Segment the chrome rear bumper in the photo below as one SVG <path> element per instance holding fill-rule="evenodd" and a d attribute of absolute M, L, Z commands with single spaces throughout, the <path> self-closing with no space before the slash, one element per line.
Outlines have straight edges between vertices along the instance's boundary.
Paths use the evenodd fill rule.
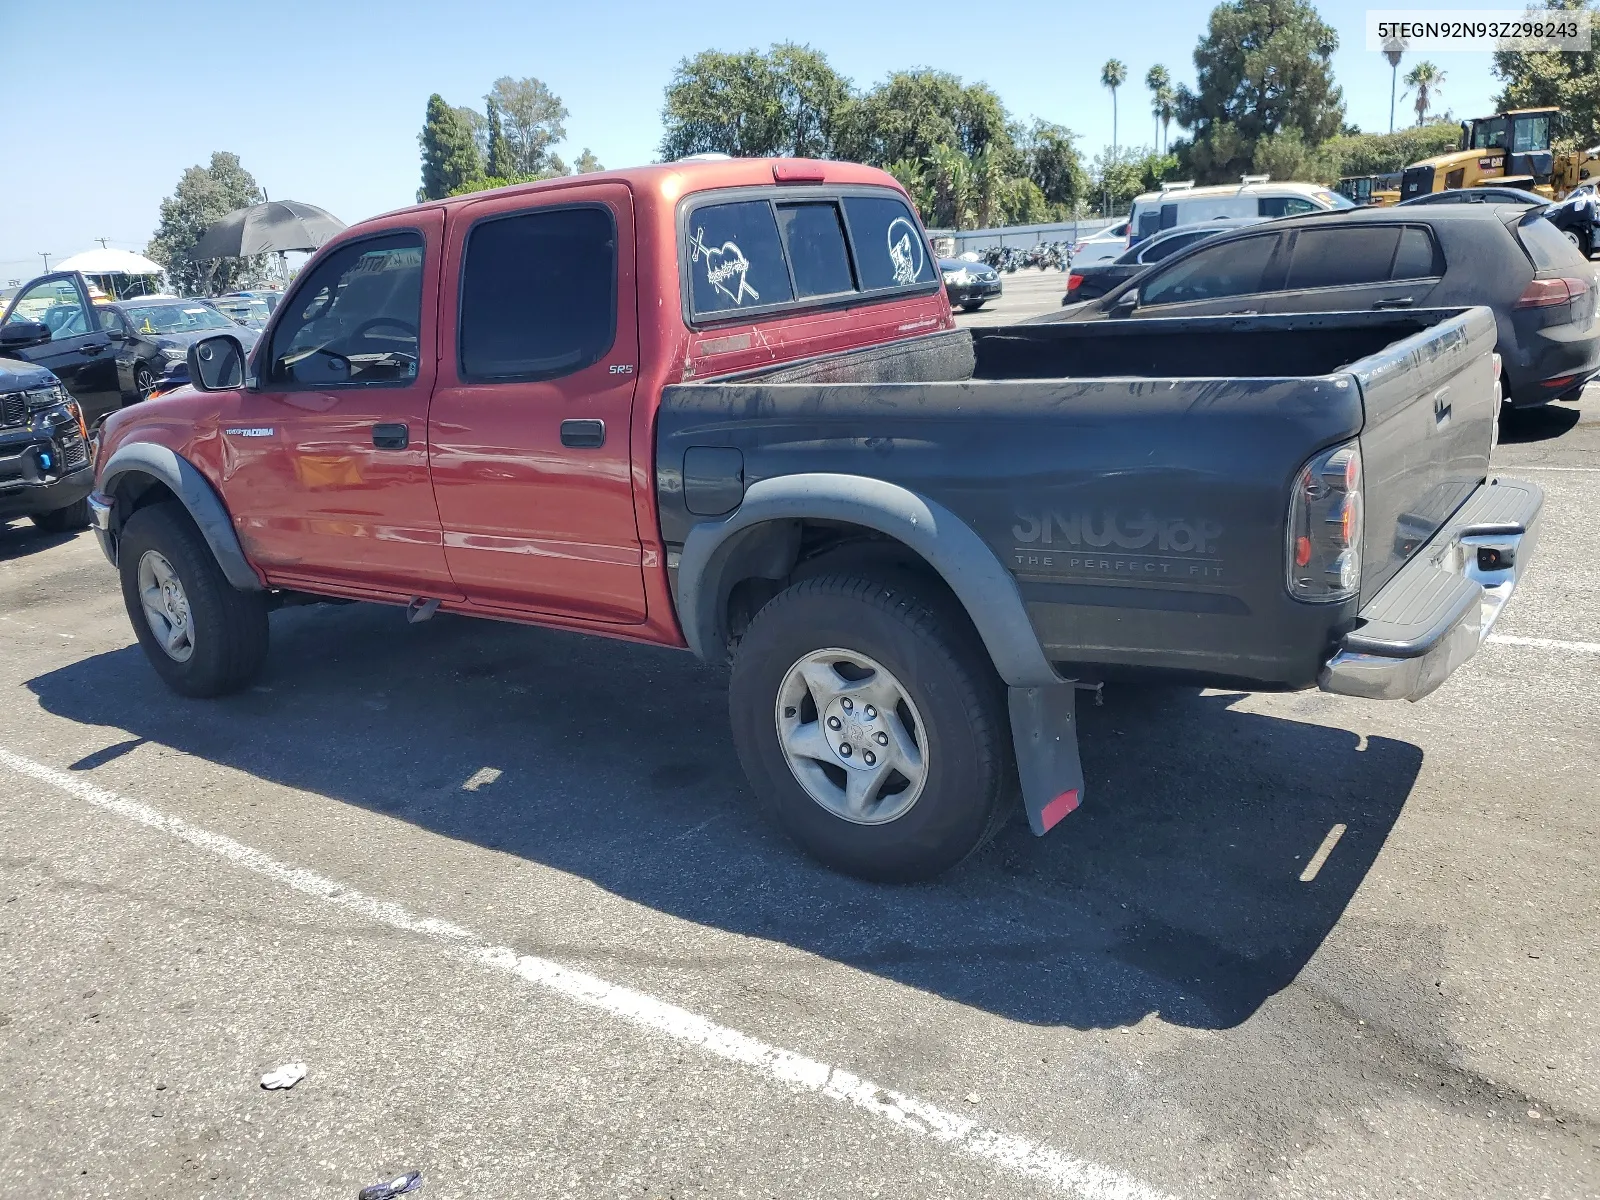
<path fill-rule="evenodd" d="M 1319 685 L 1324 691 L 1373 699 L 1415 701 L 1427 696 L 1478 650 L 1511 597 L 1534 551 L 1543 497 L 1537 485 L 1519 480 L 1493 479 L 1480 487 L 1360 612 L 1358 623 L 1319 672 Z"/>

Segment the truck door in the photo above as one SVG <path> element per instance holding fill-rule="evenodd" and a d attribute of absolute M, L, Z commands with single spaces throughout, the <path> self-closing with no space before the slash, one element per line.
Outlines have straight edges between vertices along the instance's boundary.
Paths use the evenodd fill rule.
<path fill-rule="evenodd" d="M 33 321 L 43 323 L 51 332 L 51 341 L 8 353 L 51 370 L 83 408 L 86 421 L 92 424 L 121 405 L 116 363 L 109 334 L 100 328 L 97 312 L 91 306 L 83 278 L 74 271 L 45 275 L 29 282 L 12 301 L 3 322 Z"/>
<path fill-rule="evenodd" d="M 257 387 L 232 394 L 219 418 L 227 496 L 246 552 L 277 582 L 311 588 L 329 582 L 372 594 L 458 598 L 445 564 L 438 513 L 427 474 L 427 416 L 437 357 L 437 302 L 443 229 L 443 214 L 436 210 L 396 216 L 324 251 L 303 273 L 280 307 L 253 358 Z"/>
<path fill-rule="evenodd" d="M 638 368 L 633 209 L 626 185 L 607 182 L 539 194 L 487 198 L 452 214 L 442 321 L 446 333 L 429 429 L 431 467 L 450 571 L 469 599 L 487 607 L 618 624 L 640 623 L 646 615 L 629 434 Z"/>

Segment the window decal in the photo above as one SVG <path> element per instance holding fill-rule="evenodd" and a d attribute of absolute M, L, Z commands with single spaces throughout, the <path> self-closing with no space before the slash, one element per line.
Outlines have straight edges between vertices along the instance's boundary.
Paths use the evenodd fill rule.
<path fill-rule="evenodd" d="M 704 243 L 703 228 L 698 228 L 689 242 L 692 262 L 705 261 L 708 282 L 718 291 L 725 295 L 736 305 L 742 305 L 746 297 L 759 301 L 760 295 L 748 282 L 746 278 L 750 265 L 737 244 L 733 240 L 726 241 L 718 248 L 707 247 Z"/>
<path fill-rule="evenodd" d="M 887 235 L 889 256 L 892 264 L 894 281 L 900 285 L 909 285 L 916 282 L 922 270 L 924 254 L 921 238 L 910 222 L 904 218 L 897 218 L 889 224 Z"/>

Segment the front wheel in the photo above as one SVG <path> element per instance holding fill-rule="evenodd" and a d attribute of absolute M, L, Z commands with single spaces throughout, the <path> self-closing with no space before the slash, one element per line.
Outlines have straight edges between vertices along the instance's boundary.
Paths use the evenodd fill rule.
<path fill-rule="evenodd" d="M 157 385 L 157 380 L 155 374 L 147 364 L 141 362 L 135 368 L 134 375 L 135 401 L 142 401 L 148 398 Z"/>
<path fill-rule="evenodd" d="M 804 580 L 777 596 L 757 614 L 736 650 L 730 687 L 730 711 L 737 753 L 754 790 L 789 836 L 821 862 L 843 872 L 870 880 L 902 882 L 931 878 L 958 864 L 982 846 L 997 829 L 1010 768 L 1003 688 L 975 636 L 950 613 L 940 614 L 902 583 L 836 574 Z"/>
<path fill-rule="evenodd" d="M 264 593 L 239 591 L 228 582 L 210 549 L 184 508 L 171 501 L 140 509 L 128 519 L 119 542 L 118 561 L 125 606 L 137 636 L 155 671 L 171 689 L 189 697 L 216 697 L 242 688 L 259 673 L 268 647 L 268 615 Z"/>
<path fill-rule="evenodd" d="M 986 302 L 985 300 L 964 302 L 961 306 L 962 310 L 968 312 L 976 311 L 982 308 Z"/>

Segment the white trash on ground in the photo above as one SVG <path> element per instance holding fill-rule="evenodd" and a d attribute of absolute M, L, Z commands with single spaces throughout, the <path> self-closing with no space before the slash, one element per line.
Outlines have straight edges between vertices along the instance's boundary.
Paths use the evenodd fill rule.
<path fill-rule="evenodd" d="M 270 1090 L 289 1089 L 306 1077 L 308 1070 L 306 1064 L 301 1062 L 282 1064 L 273 1071 L 263 1075 L 260 1082 L 262 1088 Z"/>

